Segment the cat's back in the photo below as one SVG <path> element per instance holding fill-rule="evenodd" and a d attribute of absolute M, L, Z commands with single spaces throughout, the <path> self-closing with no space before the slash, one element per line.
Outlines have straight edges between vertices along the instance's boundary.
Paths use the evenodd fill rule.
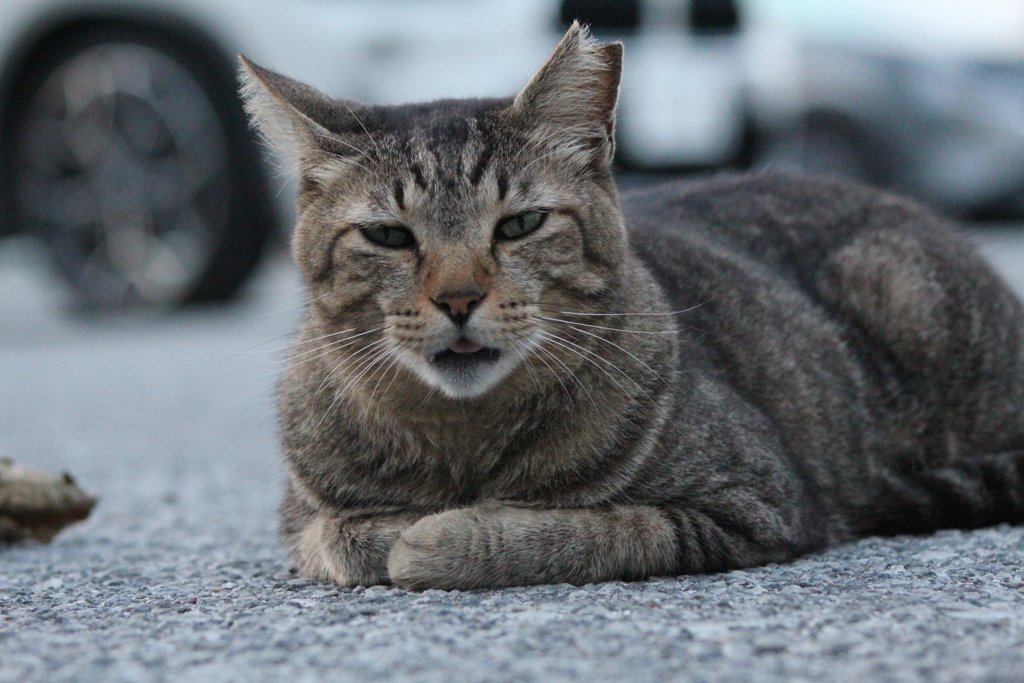
<path fill-rule="evenodd" d="M 893 229 L 934 239 L 961 241 L 927 210 L 910 201 L 860 185 L 832 179 L 768 172 L 745 174 L 724 174 L 704 179 L 675 181 L 622 193 L 622 204 L 633 246 L 643 260 L 660 274 L 660 280 L 689 272 L 687 257 L 703 260 L 712 252 L 722 256 L 731 255 L 736 262 L 748 261 L 751 266 L 798 283 L 818 270 L 829 254 L 866 229 Z"/>
<path fill-rule="evenodd" d="M 937 255 L 956 266 L 946 273 L 933 273 L 938 289 L 950 286 L 945 280 L 967 281 L 1002 297 L 1004 288 L 967 239 L 946 221 L 911 200 L 854 183 L 773 172 L 741 174 L 724 174 L 704 179 L 675 181 L 622 193 L 622 205 L 632 247 L 677 305 L 694 305 L 711 295 L 711 279 L 718 288 L 732 280 L 738 286 L 741 281 L 756 287 L 792 288 L 809 296 L 812 304 L 829 307 L 828 281 L 846 252 L 858 252 L 858 269 L 881 273 L 902 272 L 907 264 L 901 262 L 911 251 Z M 880 240 L 880 248 L 862 247 L 873 239 Z"/>
<path fill-rule="evenodd" d="M 632 247 L 662 288 L 677 316 L 682 352 L 705 358 L 746 398 L 789 427 L 791 438 L 811 436 L 805 455 L 847 451 L 853 464 L 856 452 L 871 452 L 887 462 L 908 468 L 969 453 L 991 453 L 1007 448 L 1021 431 L 1018 406 L 1024 404 L 1020 362 L 1024 340 L 1024 313 L 1020 303 L 962 233 L 917 203 L 878 190 L 834 180 L 765 173 L 676 182 L 623 194 L 622 202 Z"/>

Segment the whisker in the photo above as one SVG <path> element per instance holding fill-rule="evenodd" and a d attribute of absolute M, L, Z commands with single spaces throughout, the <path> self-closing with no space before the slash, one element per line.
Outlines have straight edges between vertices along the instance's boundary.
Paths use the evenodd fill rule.
<path fill-rule="evenodd" d="M 300 357 L 331 345 L 340 343 L 366 335 L 375 331 L 380 331 L 388 329 L 388 325 L 363 331 L 357 334 L 344 337 L 323 344 L 315 348 L 298 351 L 292 356 L 293 358 Z M 339 335 L 356 331 L 357 328 L 349 328 L 337 332 L 324 335 L 297 343 L 285 348 L 286 349 L 294 349 L 298 346 L 313 343 Z"/>
<path fill-rule="evenodd" d="M 521 173 L 525 173 L 531 166 L 541 161 L 546 158 L 563 151 L 563 149 L 559 147 L 555 147 L 555 148 L 537 157 L 524 166 Z"/>
<path fill-rule="evenodd" d="M 327 139 L 333 142 L 340 144 L 353 150 L 360 156 L 368 162 L 372 160 L 364 150 L 343 140 L 336 135 L 328 133 Z M 380 180 L 380 176 L 372 170 L 350 158 L 345 158 L 344 161 L 357 166 L 371 175 L 378 180 Z"/>
<path fill-rule="evenodd" d="M 349 357 L 340 359 L 338 363 L 328 372 L 315 393 L 312 402 L 314 404 L 322 391 L 329 383 L 337 371 L 347 364 L 358 360 L 360 363 L 365 360 L 368 355 L 372 356 L 387 339 L 382 338 L 353 353 Z"/>
<path fill-rule="evenodd" d="M 284 349 L 296 348 L 296 347 L 314 343 L 318 341 L 355 331 L 358 327 L 352 327 L 341 330 L 294 343 Z M 349 322 L 357 322 L 365 319 L 369 319 L 375 317 L 380 317 L 379 316 L 368 316 L 356 319 Z M 378 330 L 389 329 L 387 325 L 377 328 L 373 328 Z"/>
<path fill-rule="evenodd" d="M 567 397 L 572 405 L 576 405 L 571 393 L 563 382 L 558 372 L 539 354 L 537 354 L 537 358 L 542 361 L 562 387 Z M 550 350 L 544 349 L 543 345 L 538 345 L 537 350 L 547 355 L 555 360 L 560 360 L 549 351 Z M 563 362 L 563 367 L 566 367 Z M 570 374 L 572 374 L 570 369 Z"/>
<path fill-rule="evenodd" d="M 417 410 L 421 410 L 434 395 L 437 391 L 437 387 L 431 385 L 428 388 L 428 390 L 423 399 L 417 407 Z"/>
<path fill-rule="evenodd" d="M 517 161 L 525 152 L 538 150 L 545 146 L 546 143 L 562 133 L 558 130 L 553 130 L 543 137 L 537 140 L 532 141 L 531 145 L 526 145 L 520 148 L 516 155 L 513 157 L 512 161 Z"/>
<path fill-rule="evenodd" d="M 353 390 L 360 381 L 365 377 L 381 362 L 386 360 L 392 354 L 391 350 L 385 347 L 378 350 L 369 363 L 365 364 L 358 374 L 352 377 L 345 383 L 342 393 L 348 393 Z"/>
<path fill-rule="evenodd" d="M 336 394 L 334 398 L 324 413 L 317 425 L 318 429 L 323 422 L 333 409 L 342 396 L 348 394 L 358 381 L 370 371 L 374 366 L 388 355 L 390 349 L 384 348 L 372 356 L 370 362 L 363 361 L 362 369 L 354 376 L 347 381 Z"/>
<path fill-rule="evenodd" d="M 369 397 L 368 402 L 372 404 L 373 398 L 384 378 L 399 360 L 398 354 L 392 352 L 392 361 L 384 369 Z M 382 396 L 386 395 L 386 389 L 384 393 Z M 389 348 L 389 353 L 391 352 Z"/>
<path fill-rule="evenodd" d="M 673 335 L 678 334 L 678 330 L 674 329 L 661 331 L 634 330 L 601 326 L 574 322 L 556 318 L 550 318 L 541 316 L 537 316 L 538 319 L 554 322 L 562 323 L 578 327 L 583 327 L 628 333 L 645 334 L 662 335 L 669 334 Z"/>
<path fill-rule="evenodd" d="M 256 352 L 251 352 L 253 354 L 268 354 L 276 352 L 293 350 L 298 346 L 316 342 L 334 335 L 325 335 L 314 339 L 294 343 L 294 344 Z M 339 340 L 328 342 L 314 348 L 298 352 L 291 356 L 281 361 L 271 361 L 284 363 L 291 359 L 297 358 L 307 354 L 312 353 L 332 345 L 344 342 L 349 338 L 344 338 Z M 333 334 L 341 334 L 354 331 L 356 328 L 349 329 L 340 331 Z M 240 352 L 243 353 L 250 353 L 250 352 Z"/>
<path fill-rule="evenodd" d="M 580 387 L 586 396 L 595 407 L 597 406 L 593 396 L 585 384 L 571 368 L 561 359 L 549 349 L 544 349 L 540 347 L 554 360 L 564 367 L 572 380 Z M 562 345 L 552 339 L 548 338 L 548 341 L 551 341 L 557 345 Z"/>
<path fill-rule="evenodd" d="M 325 297 L 328 294 L 324 294 L 294 306 L 265 313 L 253 316 L 248 320 L 256 320 L 278 314 L 291 311 L 308 306 L 308 305 Z"/>
<path fill-rule="evenodd" d="M 664 317 L 678 315 L 690 312 L 704 306 L 714 300 L 713 297 L 701 303 L 688 308 L 677 311 L 665 312 L 637 313 L 589 313 L 573 311 L 565 311 L 559 310 L 555 307 L 547 304 L 539 303 L 533 304 L 541 308 L 563 315 L 587 316 L 598 317 L 610 317 L 614 316 L 629 317 L 655 317 L 659 316 Z"/>
<path fill-rule="evenodd" d="M 624 348 L 617 344 L 596 334 L 583 329 L 573 328 L 578 332 L 589 336 L 604 342 L 618 349 L 629 356 L 642 365 L 656 377 L 661 378 L 660 374 L 652 368 L 645 362 Z"/>
<path fill-rule="evenodd" d="M 356 339 L 372 333 L 390 329 L 386 326 L 381 328 L 376 328 L 365 332 L 328 343 L 314 349 L 309 349 L 281 362 L 289 364 L 289 367 L 295 367 L 317 359 L 323 356 L 340 350 L 356 343 Z M 295 358 L 318 352 L 317 355 L 295 362 Z"/>
<path fill-rule="evenodd" d="M 381 397 L 386 396 L 391 387 L 400 374 L 399 372 L 395 372 L 391 380 L 386 387 Z M 397 353 L 395 355 L 395 361 L 399 361 L 401 356 Z"/>
<path fill-rule="evenodd" d="M 357 122 L 360 126 L 367 137 L 373 145 L 379 156 L 382 154 L 380 148 L 364 124 L 344 100 L 339 100 Z M 369 161 L 369 157 L 367 156 L 367 160 Z"/>
<path fill-rule="evenodd" d="M 291 350 L 297 347 L 316 342 L 336 335 L 354 331 L 357 328 L 350 328 L 338 332 L 291 344 L 287 346 L 283 346 L 265 350 L 257 351 L 250 350 L 239 352 L 233 355 L 264 355 L 278 352 Z M 297 357 L 309 353 L 314 352 L 331 344 L 339 343 L 345 341 L 348 338 L 337 340 L 310 350 L 301 351 L 292 357 Z M 281 338 L 289 336 L 284 334 Z M 282 363 L 287 361 L 278 361 Z"/>
<path fill-rule="evenodd" d="M 607 364 L 622 375 L 636 386 L 646 397 L 651 398 L 640 384 L 608 359 L 568 340 L 553 334 L 545 329 L 544 333 L 552 342 L 575 353 L 585 360 L 589 362 L 603 372 L 615 385 L 621 391 L 625 391 L 622 385 L 603 367 L 581 352 L 594 356 Z"/>
<path fill-rule="evenodd" d="M 381 332 L 389 328 L 383 327 L 372 330 L 356 335 L 325 344 L 316 348 L 301 352 L 299 356 L 318 351 L 323 351 L 311 357 L 300 360 L 289 366 L 291 369 L 305 364 L 315 359 L 340 350 L 355 343 L 354 339 L 377 332 Z M 249 380 L 256 380 L 273 375 L 278 375 L 281 371 L 276 369 L 275 371 L 249 378 Z M 288 364 L 293 358 L 288 358 L 282 360 L 283 364 Z"/>
<path fill-rule="evenodd" d="M 349 328 L 349 329 L 294 343 L 286 347 L 281 347 L 273 349 L 258 351 L 254 351 L 267 344 L 293 336 L 295 333 L 291 332 L 262 342 L 246 349 L 242 351 L 232 353 L 228 358 L 221 361 L 216 365 L 218 365 L 240 355 L 245 355 L 255 353 L 272 353 L 290 349 L 296 346 L 308 344 L 332 336 L 354 330 L 356 328 Z M 352 323 L 383 316 L 383 314 L 378 313 L 349 320 L 348 323 Z"/>
<path fill-rule="evenodd" d="M 535 387 L 539 394 L 542 390 L 539 379 L 531 364 L 526 344 L 520 340 L 515 339 L 511 339 L 512 349 L 516 354 L 531 377 Z"/>

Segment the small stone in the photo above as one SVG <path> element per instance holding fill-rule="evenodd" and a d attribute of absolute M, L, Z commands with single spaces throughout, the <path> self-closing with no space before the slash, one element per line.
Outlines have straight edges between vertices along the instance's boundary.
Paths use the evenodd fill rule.
<path fill-rule="evenodd" d="M 0 542 L 15 542 L 31 538 L 48 543 L 64 526 L 87 518 L 96 503 L 96 499 L 84 493 L 67 473 L 56 475 L 30 469 L 16 464 L 8 458 L 0 458 Z"/>

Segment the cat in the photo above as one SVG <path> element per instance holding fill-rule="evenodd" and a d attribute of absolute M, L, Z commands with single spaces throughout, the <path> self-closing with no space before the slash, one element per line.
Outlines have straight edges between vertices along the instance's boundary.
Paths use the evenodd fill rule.
<path fill-rule="evenodd" d="M 575 23 L 526 86 L 513 98 L 449 100 L 395 107 L 335 99 L 241 58 L 246 109 L 266 139 L 295 159 L 300 185 L 292 253 L 309 288 L 309 303 L 279 387 L 280 433 L 289 476 L 282 514 L 282 536 L 300 575 L 348 586 L 392 583 L 406 589 L 463 589 L 566 582 L 571 584 L 720 571 L 785 561 L 861 536 L 1024 522 L 1024 316 L 1021 305 L 965 239 L 944 221 L 912 202 L 857 185 L 767 173 L 672 182 L 619 197 L 613 177 L 615 113 L 624 48 L 618 42 L 599 42 Z"/>

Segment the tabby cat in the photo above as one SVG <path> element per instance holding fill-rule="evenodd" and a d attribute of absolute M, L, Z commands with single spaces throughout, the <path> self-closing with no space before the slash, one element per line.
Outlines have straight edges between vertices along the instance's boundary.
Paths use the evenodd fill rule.
<path fill-rule="evenodd" d="M 280 427 L 289 478 L 282 510 L 282 534 L 301 575 L 349 586 L 392 583 L 408 589 L 461 589 L 558 582 L 574 583 L 717 571 L 782 561 L 857 537 L 1024 521 L 1024 318 L 1020 304 L 962 236 L 914 203 L 862 187 L 773 174 L 729 175 L 635 191 L 619 200 L 611 169 L 623 45 L 596 41 L 576 24 L 515 98 L 451 100 L 383 107 L 334 98 L 244 60 L 243 90 L 250 114 L 268 141 L 292 154 L 300 181 L 293 254 L 309 288 L 309 305 L 280 384 Z"/>

